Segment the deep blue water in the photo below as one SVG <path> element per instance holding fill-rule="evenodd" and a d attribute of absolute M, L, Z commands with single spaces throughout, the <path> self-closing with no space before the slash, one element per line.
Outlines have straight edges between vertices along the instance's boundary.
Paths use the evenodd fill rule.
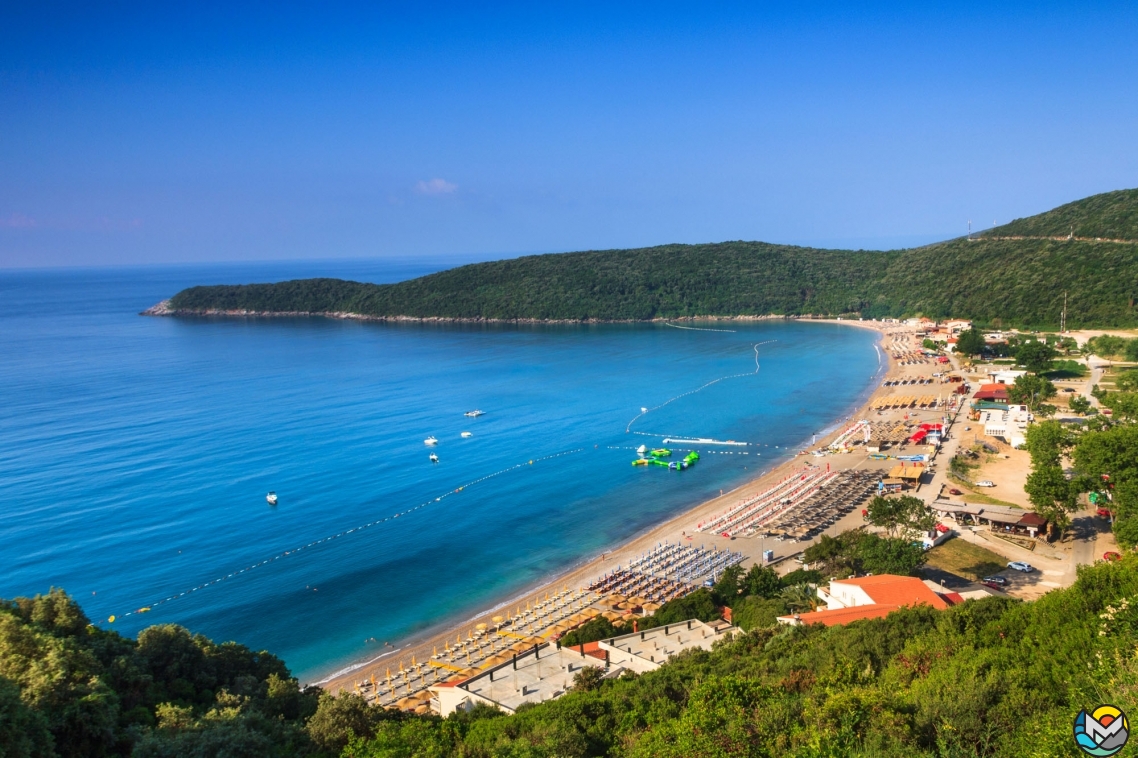
<path fill-rule="evenodd" d="M 0 597 L 64 588 L 78 598 L 93 620 L 132 635 L 148 624 L 174 622 L 217 639 L 233 639 L 280 654 L 304 681 L 380 651 L 364 639 L 393 640 L 448 619 L 468 616 L 505 595 L 575 563 L 772 466 L 791 448 L 848 414 L 880 370 L 873 332 L 835 325 L 772 322 L 712 327 L 735 332 L 680 330 L 658 324 L 578 326 L 383 325 L 322 319 L 190 320 L 139 317 L 137 312 L 193 283 L 264 281 L 318 275 L 392 282 L 440 267 L 421 263 L 327 262 L 0 273 Z M 750 456 L 706 454 L 696 468 L 680 473 L 630 466 L 635 446 L 654 439 L 624 433 L 641 406 L 653 407 L 720 377 L 755 371 L 754 343 L 772 341 L 759 347 L 761 371 L 719 382 L 639 418 L 632 430 L 751 441 Z M 291 554 L 195 591 L 191 589 L 287 552 Z M 423 439 L 438 436 L 439 465 L 431 465 Z M 385 518 L 377 524 L 294 552 L 300 546 Z M 264 503 L 269 489 L 281 497 L 276 509 Z M 480 419 L 462 416 L 473 407 L 487 411 Z M 455 494 L 455 488 L 506 469 Z"/>

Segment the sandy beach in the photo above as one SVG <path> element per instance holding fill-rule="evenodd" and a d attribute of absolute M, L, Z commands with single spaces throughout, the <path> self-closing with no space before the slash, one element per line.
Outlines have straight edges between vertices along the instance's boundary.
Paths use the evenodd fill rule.
<path fill-rule="evenodd" d="M 692 537 L 691 544 L 741 553 L 745 556 L 742 566 L 747 567 L 760 560 L 763 550 L 773 550 L 776 567 L 784 573 L 798 566 L 786 559 L 802 551 L 814 541 L 785 541 L 769 538 L 727 538 L 716 534 L 696 532 L 695 525 L 727 510 L 741 500 L 757 495 L 806 465 L 830 466 L 835 472 L 858 468 L 881 469 L 891 463 L 869 459 L 861 450 L 852 453 L 828 455 L 821 459 L 799 453 L 761 464 L 769 467 L 751 480 L 733 490 L 698 505 L 612 549 L 562 573 L 548 578 L 496 603 L 475 617 L 431 629 L 376 652 L 377 657 L 345 669 L 316 683 L 330 691 L 354 691 L 358 683 L 373 677 L 382 681 L 387 671 L 409 666 L 413 658 L 419 663 L 430 660 L 433 651 L 458 635 L 465 637 L 478 623 L 493 625 L 492 616 L 558 592 L 565 588 L 575 589 L 584 587 L 597 578 L 661 542 L 677 543 Z M 894 324 L 841 320 L 816 320 L 821 323 L 837 323 L 879 331 L 886 378 L 930 375 L 936 368 L 928 365 L 900 365 L 889 356 L 899 344 L 912 343 L 913 329 Z M 880 374 L 875 386 L 869 390 L 862 404 L 843 419 L 834 419 L 831 428 L 812 445 L 804 441 L 812 449 L 823 449 L 855 421 L 883 415 L 871 407 L 878 398 L 897 392 L 897 388 L 883 388 Z M 862 523 L 860 511 L 853 511 L 825 531 L 832 534 L 854 528 Z M 910 411 L 905 415 L 914 417 L 921 411 Z M 940 412 L 926 413 L 930 420 Z"/>

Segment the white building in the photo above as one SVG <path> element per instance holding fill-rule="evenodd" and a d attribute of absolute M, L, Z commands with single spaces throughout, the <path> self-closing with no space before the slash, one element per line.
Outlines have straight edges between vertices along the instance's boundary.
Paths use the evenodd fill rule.
<path fill-rule="evenodd" d="M 939 593 L 932 590 L 918 578 L 889 575 L 880 575 L 831 581 L 828 588 L 818 587 L 817 594 L 825 605 L 818 611 L 778 617 L 779 623 L 790 625 L 806 625 L 819 623 L 829 626 L 840 625 L 870 618 L 881 618 L 900 608 L 927 605 L 939 609 L 947 608 L 949 604 Z"/>
<path fill-rule="evenodd" d="M 1032 421 L 1033 417 L 1026 405 L 1009 405 L 1007 410 L 986 410 L 981 412 L 980 421 L 983 425 L 985 435 L 1002 438 L 1015 448 L 1023 444 L 1028 423 Z"/>
<path fill-rule="evenodd" d="M 658 668 L 672 656 L 683 651 L 697 648 L 709 651 L 713 643 L 739 630 L 724 620 L 709 625 L 695 619 L 570 648 L 552 642 L 537 645 L 464 681 L 440 683 L 430 687 L 432 710 L 444 717 L 460 709 L 468 711 L 480 702 L 513 714 L 521 704 L 556 699 L 570 690 L 575 676 L 585 667 L 603 667 L 606 677 L 614 677 L 626 670 L 642 673 Z"/>
<path fill-rule="evenodd" d="M 1000 371 L 990 372 L 988 375 L 990 383 L 996 383 L 1000 384 L 1011 385 L 1015 383 L 1016 379 L 1027 374 L 1026 370 L 1002 370 Z"/>
<path fill-rule="evenodd" d="M 955 335 L 972 328 L 972 322 L 967 320 L 950 320 L 944 324 L 944 329 L 951 335 Z"/>

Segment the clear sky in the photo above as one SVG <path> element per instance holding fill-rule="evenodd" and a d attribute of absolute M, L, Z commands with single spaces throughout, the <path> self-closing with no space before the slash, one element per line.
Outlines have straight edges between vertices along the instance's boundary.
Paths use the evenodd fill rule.
<path fill-rule="evenodd" d="M 125 3 L 72 6 L 48 2 L 7 2 L 0 7 L 0 267 L 383 256 L 481 259 L 539 252 L 746 239 L 828 246 L 895 247 L 941 239 L 1034 213 L 1096 192 L 1138 186 L 1138 5 L 1095 3 L 888 4 L 807 2 L 722 4 L 441 4 Z"/>

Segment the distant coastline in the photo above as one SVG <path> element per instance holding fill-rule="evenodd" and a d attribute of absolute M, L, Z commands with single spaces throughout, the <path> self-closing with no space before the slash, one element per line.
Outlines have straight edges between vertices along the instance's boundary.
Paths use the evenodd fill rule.
<path fill-rule="evenodd" d="M 611 319 L 593 318 L 577 319 L 503 318 L 395 315 L 382 316 L 340 311 L 278 311 L 203 309 L 180 309 L 171 307 L 171 300 L 167 299 L 139 313 L 143 316 L 193 318 L 323 318 L 372 322 L 417 323 L 475 323 L 498 324 L 562 324 L 567 325 L 683 322 L 706 321 L 728 322 L 791 321 L 818 321 L 869 325 L 875 321 L 853 316 L 848 317 L 819 314 L 712 315 L 704 315 L 669 317 L 657 317 L 642 319 Z"/>

